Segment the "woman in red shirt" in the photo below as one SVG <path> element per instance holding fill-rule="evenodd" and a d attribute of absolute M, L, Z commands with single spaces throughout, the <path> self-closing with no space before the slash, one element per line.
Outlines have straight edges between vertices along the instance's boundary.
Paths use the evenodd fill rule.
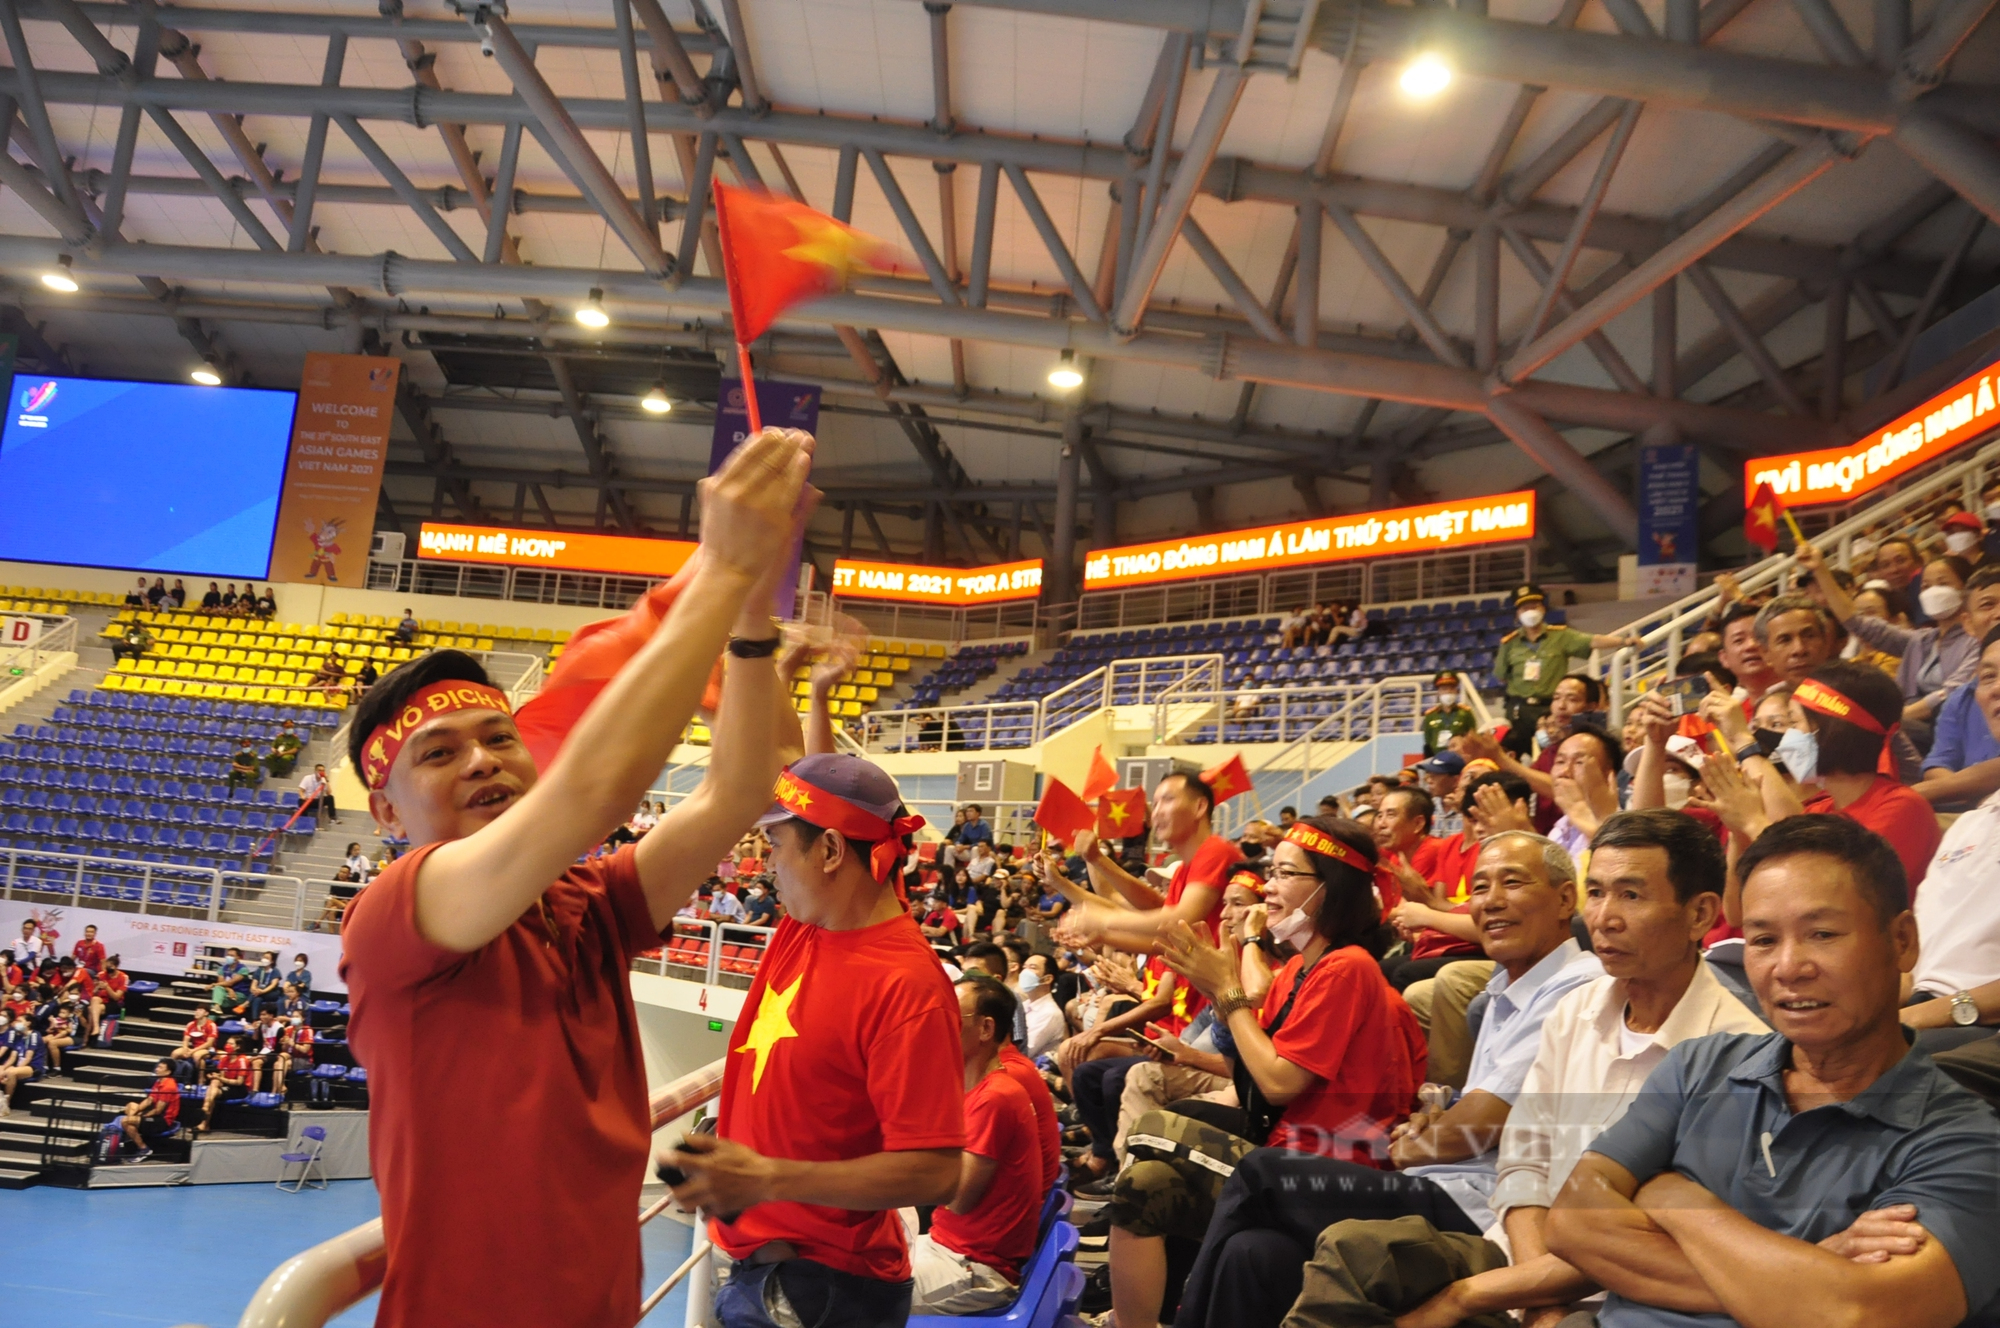
<path fill-rule="evenodd" d="M 1236 1046 L 1235 1082 L 1240 1108 L 1189 1102 L 1169 1108 L 1236 1136 L 1244 1152 L 1264 1144 L 1380 1167 L 1388 1133 L 1414 1106 L 1426 1062 L 1426 1044 L 1411 1011 L 1383 976 L 1370 945 L 1382 928 L 1373 882 L 1378 851 L 1369 831 L 1343 816 L 1295 820 L 1275 850 L 1265 891 L 1270 937 L 1292 950 L 1259 1005 L 1242 990 L 1240 958 L 1232 941 L 1218 947 L 1207 933 L 1176 922 L 1162 939 L 1164 962 L 1212 1001 Z M 1156 1328 L 1167 1288 L 1166 1239 L 1201 1240 L 1223 1178 L 1196 1191 L 1183 1171 L 1162 1160 L 1133 1160 L 1121 1173 L 1109 1207 L 1113 1265 L 1126 1271 L 1113 1279 L 1113 1306 L 1119 1328 Z M 1148 1116 L 1139 1118 L 1128 1139 L 1150 1132 Z"/>
<path fill-rule="evenodd" d="M 239 1099 L 249 1094 L 255 1067 L 251 1057 L 243 1053 L 241 1038 L 232 1035 L 227 1041 L 225 1051 L 217 1060 L 215 1072 L 208 1080 L 202 1119 L 196 1132 L 204 1134 L 210 1130 L 217 1107 L 223 1102 Z"/>

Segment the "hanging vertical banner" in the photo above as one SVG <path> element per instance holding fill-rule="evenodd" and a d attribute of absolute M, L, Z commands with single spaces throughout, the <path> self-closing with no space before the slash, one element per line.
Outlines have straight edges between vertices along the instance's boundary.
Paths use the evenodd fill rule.
<path fill-rule="evenodd" d="M 817 386 L 773 381 L 757 381 L 755 387 L 761 420 L 766 428 L 790 428 L 817 435 L 821 388 Z M 730 454 L 748 437 L 749 427 L 743 384 L 739 378 L 721 378 L 711 446 L 710 474 L 714 474 Z M 797 594 L 796 578 L 781 584 L 773 611 L 780 618 L 791 617 Z M 797 549 L 792 558 L 798 562 Z"/>
<path fill-rule="evenodd" d="M 1637 593 L 1641 598 L 1692 593 L 1696 588 L 1696 562 L 1699 543 L 1699 457 L 1694 445 L 1641 447 L 1638 473 L 1640 522 Z"/>
<path fill-rule="evenodd" d="M 363 585 L 383 471 L 400 367 L 396 358 L 312 352 L 306 356 L 272 551 L 270 577 L 273 581 Z"/>

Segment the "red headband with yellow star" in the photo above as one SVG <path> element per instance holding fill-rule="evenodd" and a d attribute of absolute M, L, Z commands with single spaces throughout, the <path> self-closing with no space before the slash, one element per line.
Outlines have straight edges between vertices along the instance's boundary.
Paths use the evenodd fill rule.
<path fill-rule="evenodd" d="M 1313 853 L 1332 858 L 1361 872 L 1372 874 L 1375 867 L 1357 850 L 1304 821 L 1295 821 L 1286 833 L 1285 840 Z"/>
<path fill-rule="evenodd" d="M 870 860 L 871 876 L 881 884 L 892 881 L 904 851 L 903 840 L 926 824 L 924 816 L 913 814 L 887 819 L 824 789 L 804 783 L 787 770 L 780 773 L 773 793 L 776 803 L 795 816 L 815 826 L 838 831 L 850 841 L 874 844 Z"/>
<path fill-rule="evenodd" d="M 1260 897 L 1264 895 L 1266 884 L 1265 879 L 1252 870 L 1235 872 L 1228 881 L 1228 886 L 1246 888 Z"/>
<path fill-rule="evenodd" d="M 394 761 L 411 734 L 424 722 L 445 714 L 468 709 L 490 709 L 511 715 L 511 708 L 505 695 L 494 687 L 465 680 L 447 680 L 433 684 L 414 693 L 399 711 L 374 729 L 363 749 L 362 775 L 367 788 L 377 790 L 384 786 Z"/>

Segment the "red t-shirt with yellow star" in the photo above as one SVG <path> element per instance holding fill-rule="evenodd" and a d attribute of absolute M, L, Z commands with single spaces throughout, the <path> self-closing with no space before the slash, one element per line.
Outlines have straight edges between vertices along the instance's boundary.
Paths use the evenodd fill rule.
<path fill-rule="evenodd" d="M 859 930 L 833 931 L 785 918 L 773 935 L 730 1041 L 719 1110 L 718 1133 L 763 1155 L 809 1161 L 851 1160 L 881 1152 L 963 1147 L 965 1136 L 959 1006 L 948 977 L 912 920 L 906 914 Z M 902 1225 L 895 1210 L 862 1212 L 787 1201 L 753 1206 L 733 1222 L 711 1221 L 711 1240 L 735 1260 L 772 1241 L 788 1241 L 801 1257 L 858 1275 L 886 1281 L 907 1281 L 912 1272 Z"/>

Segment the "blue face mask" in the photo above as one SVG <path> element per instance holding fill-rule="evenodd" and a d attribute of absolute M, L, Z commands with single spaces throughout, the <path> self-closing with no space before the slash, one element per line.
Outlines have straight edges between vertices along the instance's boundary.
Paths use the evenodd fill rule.
<path fill-rule="evenodd" d="M 1799 783 L 1816 782 L 1818 754 L 1816 735 L 1801 730 L 1787 729 L 1778 743 L 1775 755 Z"/>

